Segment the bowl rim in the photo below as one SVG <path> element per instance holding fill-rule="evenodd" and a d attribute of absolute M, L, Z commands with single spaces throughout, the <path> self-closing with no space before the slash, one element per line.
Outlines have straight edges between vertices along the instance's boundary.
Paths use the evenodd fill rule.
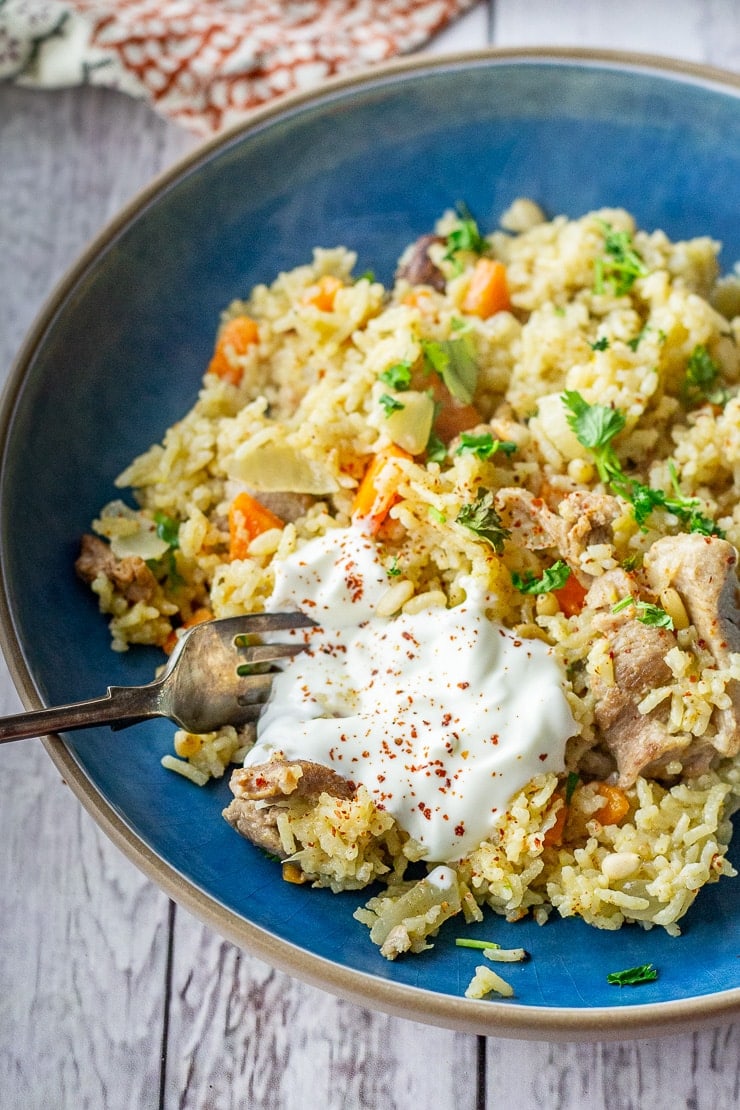
<path fill-rule="evenodd" d="M 235 945 L 304 982 L 360 1005 L 410 1020 L 477 1035 L 553 1041 L 611 1041 L 668 1034 L 733 1020 L 740 1009 L 740 987 L 679 1000 L 619 1007 L 492 1006 L 489 1002 L 439 994 L 343 967 L 280 938 L 248 921 L 196 886 L 141 839 L 94 785 L 81 764 L 59 735 L 42 737 L 43 745 L 63 779 L 100 828 L 131 862 L 177 903 Z M 12 420 L 28 368 L 50 325 L 105 248 L 155 199 L 211 154 L 305 106 L 318 105 L 354 89 L 370 88 L 412 75 L 490 64 L 546 64 L 650 73 L 740 96 L 740 75 L 721 68 L 648 53 L 568 47 L 490 47 L 439 55 L 421 52 L 329 79 L 318 87 L 290 94 L 249 114 L 214 136 L 198 142 L 136 192 L 99 231 L 56 284 L 40 308 L 12 365 L 0 400 L 0 485 L 7 468 L 7 448 Z M 26 708 L 41 709 L 44 704 L 25 658 L 15 624 L 5 576 L 0 565 L 0 643 L 12 680 Z"/>

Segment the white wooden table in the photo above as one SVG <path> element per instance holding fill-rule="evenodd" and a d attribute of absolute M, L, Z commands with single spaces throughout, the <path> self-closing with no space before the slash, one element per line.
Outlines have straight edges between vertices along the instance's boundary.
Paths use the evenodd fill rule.
<path fill-rule="evenodd" d="M 0 1110 L 122 1110 L 254 1108 L 289 1110 L 481 1108 L 604 1108 L 608 1110 L 729 1110 L 740 1106 L 740 1024 L 678 1037 L 610 1044 L 557 1045 L 478 1038 L 430 1028 L 360 1009 L 293 980 L 230 945 L 173 904 L 112 847 L 62 783 L 38 742 L 0 747 Z M 194 140 L 140 104 L 112 92 L 87 88 L 51 94 L 0 86 L 0 372 L 3 376 L 47 293 L 102 224 L 147 180 L 188 148 Z M 431 46 L 435 53 L 483 45 L 575 45 L 641 50 L 740 70 L 740 3 L 732 0 L 490 0 L 478 4 Z M 14 712 L 21 706 L 0 659 L 0 713 Z"/>

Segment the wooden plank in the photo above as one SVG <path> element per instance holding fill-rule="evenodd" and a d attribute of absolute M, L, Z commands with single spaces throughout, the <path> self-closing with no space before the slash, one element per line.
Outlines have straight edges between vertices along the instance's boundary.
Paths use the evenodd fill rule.
<path fill-rule="evenodd" d="M 558 0 L 557 4 L 549 0 L 493 0 L 493 41 L 500 46 L 540 45 L 588 47 L 642 52 L 675 57 L 727 68 L 737 72 L 740 67 L 740 38 L 736 0 L 639 0 L 624 0 L 620 3 L 610 3 L 603 0 Z"/>
<path fill-rule="evenodd" d="M 304 1110 L 308 1107 L 416 1110 L 421 1107 L 454 1107 L 458 1110 L 476 1110 L 477 1039 L 373 1012 L 335 998 L 273 969 L 214 935 L 186 912 L 178 908 L 173 951 L 171 1000 L 164 1110 L 240 1110 L 246 1106 L 269 1110 Z"/>
<path fill-rule="evenodd" d="M 35 740 L 0 747 L 3 804 L 0 810 L 0 909 L 3 953 L 0 962 L 0 1106 L 9 1108 L 154 1108 L 158 1100 L 169 924 L 168 900 L 113 848 L 63 784 L 43 749 Z M 143 108 L 116 94 L 92 90 L 51 95 L 0 88 L 0 219 L 2 223 L 3 266 L 0 272 L 0 365 L 3 375 L 43 298 L 101 224 L 149 177 L 183 147 L 183 137 Z M 5 714 L 21 708 L 4 665 L 0 677 L 0 707 Z"/>

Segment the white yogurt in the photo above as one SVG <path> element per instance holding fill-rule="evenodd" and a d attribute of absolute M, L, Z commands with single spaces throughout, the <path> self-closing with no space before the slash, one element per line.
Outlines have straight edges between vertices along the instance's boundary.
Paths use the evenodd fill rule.
<path fill-rule="evenodd" d="M 468 601 L 453 609 L 434 609 L 388 619 L 373 616 L 375 606 L 389 584 L 373 541 L 356 529 L 336 530 L 307 544 L 281 564 L 269 606 L 273 611 L 298 607 L 323 625 L 308 635 L 308 649 L 289 663 L 274 681 L 270 700 L 259 722 L 257 743 L 246 758 L 247 765 L 259 764 L 278 752 L 288 759 L 308 759 L 327 766 L 366 789 L 425 850 L 425 860 L 453 863 L 479 845 L 515 794 L 538 772 L 563 772 L 565 742 L 577 730 L 564 693 L 564 672 L 548 646 L 539 640 L 520 640 L 508 629 L 485 618 L 482 595 L 467 581 Z"/>

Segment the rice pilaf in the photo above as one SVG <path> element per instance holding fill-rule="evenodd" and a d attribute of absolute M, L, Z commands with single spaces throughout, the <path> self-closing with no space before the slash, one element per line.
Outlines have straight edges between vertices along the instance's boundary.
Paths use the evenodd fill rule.
<path fill-rule="evenodd" d="M 360 524 L 371 535 L 389 579 L 377 612 L 384 617 L 462 606 L 473 582 L 486 598 L 485 614 L 521 639 L 547 643 L 562 669 L 564 692 L 575 723 L 561 772 L 539 774 L 514 795 L 479 846 L 453 862 L 450 884 L 405 878 L 408 865 L 425 857 L 420 846 L 359 782 L 348 795 L 279 793 L 265 801 L 286 878 L 340 890 L 387 884 L 358 914 L 388 958 L 423 949 L 450 915 L 478 921 L 486 906 L 513 921 L 530 913 L 542 923 L 553 910 L 609 930 L 631 921 L 673 932 L 703 885 L 735 872 L 726 857 L 739 786 L 740 646 L 706 637 L 700 601 L 705 545 L 718 613 L 732 628 L 736 554 L 740 541 L 740 280 L 718 274 L 718 244 L 706 237 L 672 243 L 662 231 L 643 232 L 621 208 L 549 220 L 531 200 L 512 203 L 498 230 L 484 237 L 466 211 L 445 213 L 433 234 L 406 251 L 392 289 L 354 271 L 357 257 L 348 249 L 315 249 L 313 258 L 225 311 L 212 361 L 194 408 L 120 475 L 117 486 L 135 490 L 136 509 L 115 500 L 100 512 L 81 570 L 109 617 L 113 649 L 144 642 L 170 650 L 180 632 L 198 620 L 255 612 L 269 606 L 278 567 L 315 538 Z M 181 733 L 164 765 L 202 784 L 244 760 L 256 737 L 252 726 L 196 737 Z M 363 480 L 379 456 L 373 510 L 357 509 Z"/>

